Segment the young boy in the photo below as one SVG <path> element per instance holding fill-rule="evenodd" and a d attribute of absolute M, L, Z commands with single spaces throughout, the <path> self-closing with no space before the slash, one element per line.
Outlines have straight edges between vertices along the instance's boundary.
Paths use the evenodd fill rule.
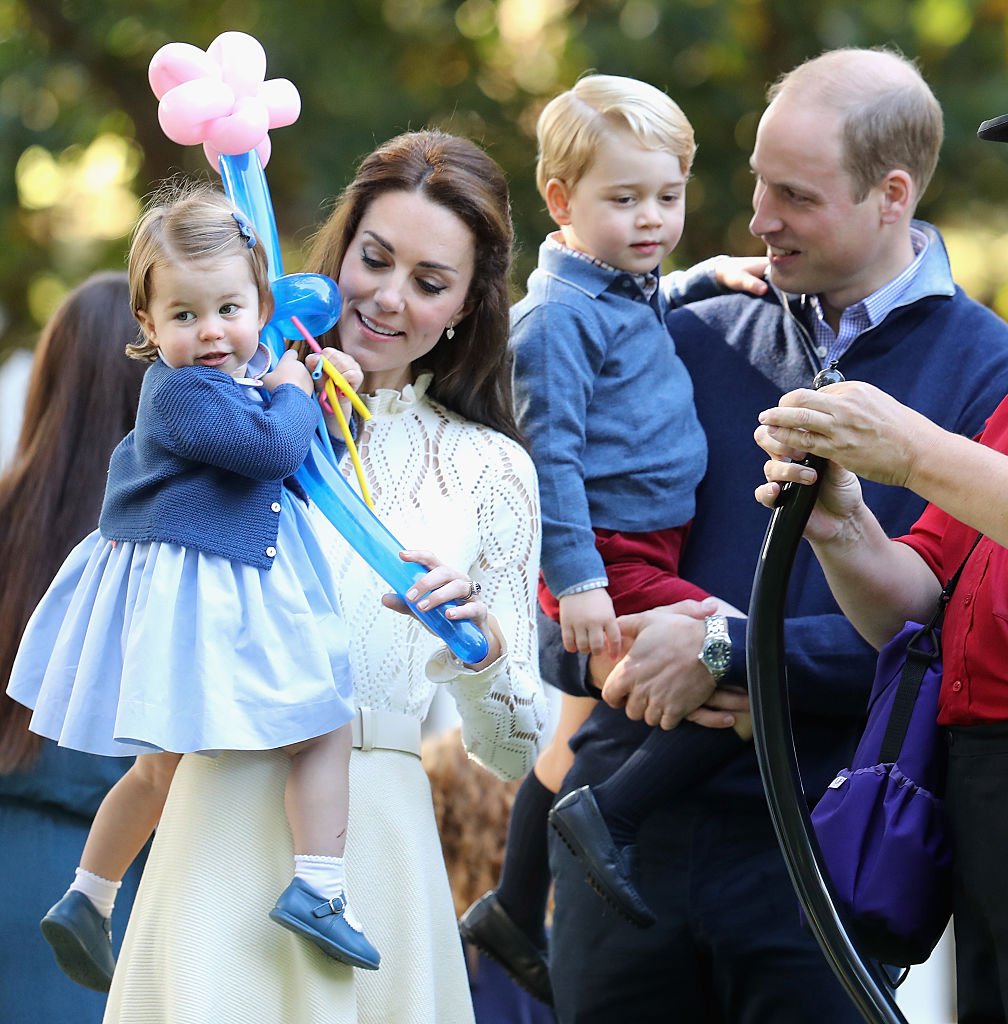
<path fill-rule="evenodd" d="M 679 554 L 694 510 L 694 491 L 706 469 L 706 441 L 694 410 L 692 384 L 664 325 L 658 277 L 662 260 L 676 247 L 683 229 L 686 184 L 695 150 L 692 127 L 679 107 L 662 91 L 634 79 L 590 74 L 546 105 L 538 121 L 537 186 L 558 229 L 544 241 L 524 299 L 511 312 L 519 417 L 539 473 L 543 523 L 541 607 L 561 625 L 565 649 L 616 659 L 621 645 L 616 617 L 685 599 L 710 600 L 708 666 L 716 679 L 727 668 L 716 661 L 718 632 L 725 614 L 743 614 L 678 577 Z M 653 731 L 626 764 L 604 784 L 571 792 L 549 814 L 550 822 L 585 865 L 590 879 L 613 905 L 640 927 L 655 920 L 633 884 L 632 844 L 639 822 L 657 802 L 700 778 L 730 756 L 743 741 L 736 731 L 705 730 L 686 722 L 673 732 Z M 463 934 L 479 945 L 482 930 L 501 948 L 531 956 L 500 909 L 538 946 L 542 943 L 542 913 L 535 899 L 518 900 L 516 862 L 528 856 L 517 843 L 532 845 L 565 772 L 561 749 L 590 711 L 593 702 L 565 695 L 560 727 L 516 800 L 501 885 L 463 917 Z"/>

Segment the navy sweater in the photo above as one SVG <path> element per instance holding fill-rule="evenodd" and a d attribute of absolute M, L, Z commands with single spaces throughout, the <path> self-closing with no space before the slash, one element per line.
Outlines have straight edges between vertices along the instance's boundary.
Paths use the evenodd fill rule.
<path fill-rule="evenodd" d="M 807 328 L 810 312 L 800 299 L 791 298 L 793 317 L 784 314 L 780 296 L 773 292 L 761 298 L 738 294 L 712 298 L 669 313 L 666 321 L 692 377 L 698 414 L 709 441 L 708 471 L 697 492 L 697 512 L 680 568 L 682 577 L 741 608 L 748 608 L 753 574 L 770 513 L 752 497 L 762 479 L 765 455 L 752 438 L 758 412 L 776 404 L 782 392 L 809 385 L 819 367 Z M 848 379 L 869 381 L 949 430 L 974 436 L 1008 390 L 1008 325 L 950 284 L 949 295 L 929 295 L 891 313 L 882 323 L 856 339 L 838 367 Z M 794 732 L 806 797 L 813 804 L 849 757 L 858 737 L 874 671 L 875 653 L 840 613 L 808 544 L 801 544 L 794 564 L 787 601 L 784 633 Z M 578 756 L 563 789 L 605 780 L 647 734 L 647 727 L 601 703 L 570 744 Z M 765 804 L 753 747 L 750 743 L 721 771 L 684 798 L 701 806 L 732 801 L 763 810 Z M 865 499 L 890 535 L 903 533 L 922 512 L 924 501 L 906 490 L 864 482 Z M 745 620 L 729 620 L 733 642 L 733 663 L 724 683 L 745 687 Z M 575 673 L 567 671 L 562 686 L 566 690 Z M 549 659 L 544 657 L 544 676 L 551 679 Z"/>

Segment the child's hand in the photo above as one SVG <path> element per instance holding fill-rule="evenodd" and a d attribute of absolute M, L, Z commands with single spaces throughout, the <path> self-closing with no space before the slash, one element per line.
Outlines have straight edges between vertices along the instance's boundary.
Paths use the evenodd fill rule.
<path fill-rule="evenodd" d="M 489 628 L 490 614 L 487 606 L 477 592 L 470 598 L 472 580 L 467 574 L 444 564 L 430 551 L 406 550 L 398 553 L 401 560 L 418 564 L 428 569 L 427 573 L 417 579 L 406 593 L 406 597 L 422 611 L 428 611 L 454 600 L 462 603 L 445 609 L 445 616 L 452 621 L 470 620 L 486 635 L 489 646 L 488 656 L 476 668 L 488 665 L 499 658 L 502 652 L 502 646 L 496 630 Z M 394 594 L 387 594 L 382 596 L 382 603 L 385 607 L 408 614 L 411 609 Z"/>
<path fill-rule="evenodd" d="M 605 587 L 564 596 L 559 599 L 560 619 L 564 648 L 569 652 L 591 653 L 597 655 L 605 652 L 615 659 L 620 653 L 620 633 L 611 599 Z"/>
<path fill-rule="evenodd" d="M 714 265 L 714 275 L 717 282 L 723 288 L 761 296 L 766 293 L 768 286 L 763 277 L 768 265 L 767 256 L 737 257 L 723 256 L 716 259 Z"/>
<path fill-rule="evenodd" d="M 305 362 L 314 375 L 317 370 L 322 358 L 329 362 L 336 370 L 340 372 L 354 391 L 359 391 L 363 381 L 363 372 L 359 365 L 352 357 L 341 351 L 331 347 L 323 349 L 321 355 L 312 353 L 307 356 Z M 339 402 L 345 416 L 349 417 L 351 410 L 350 402 L 337 387 L 336 389 Z M 323 372 L 320 377 L 314 381 L 315 390 L 320 393 L 325 393 L 326 381 L 330 378 Z"/>
<path fill-rule="evenodd" d="M 311 396 L 313 392 L 313 383 L 310 375 L 304 364 L 299 361 L 295 350 L 286 350 L 274 369 L 263 376 L 262 381 L 265 386 L 271 393 L 283 384 L 293 384 Z"/>

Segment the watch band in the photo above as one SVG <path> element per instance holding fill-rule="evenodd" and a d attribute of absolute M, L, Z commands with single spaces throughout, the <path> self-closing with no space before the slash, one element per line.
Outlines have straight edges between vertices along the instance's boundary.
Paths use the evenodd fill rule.
<path fill-rule="evenodd" d="M 715 679 L 719 680 L 726 674 L 731 663 L 732 643 L 726 616 L 716 613 L 705 618 L 705 634 L 702 647 L 698 657 Z"/>

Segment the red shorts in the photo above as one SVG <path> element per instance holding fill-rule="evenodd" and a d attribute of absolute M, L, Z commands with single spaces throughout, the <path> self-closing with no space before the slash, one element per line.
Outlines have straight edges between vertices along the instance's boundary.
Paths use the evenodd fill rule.
<path fill-rule="evenodd" d="M 689 531 L 688 524 L 661 531 L 630 533 L 598 529 L 594 530 L 596 547 L 603 559 L 609 582 L 607 589 L 617 615 L 630 614 L 688 599 L 701 600 L 711 595 L 677 575 L 682 548 Z M 559 604 L 539 574 L 538 597 L 543 611 L 555 621 L 559 621 Z"/>

